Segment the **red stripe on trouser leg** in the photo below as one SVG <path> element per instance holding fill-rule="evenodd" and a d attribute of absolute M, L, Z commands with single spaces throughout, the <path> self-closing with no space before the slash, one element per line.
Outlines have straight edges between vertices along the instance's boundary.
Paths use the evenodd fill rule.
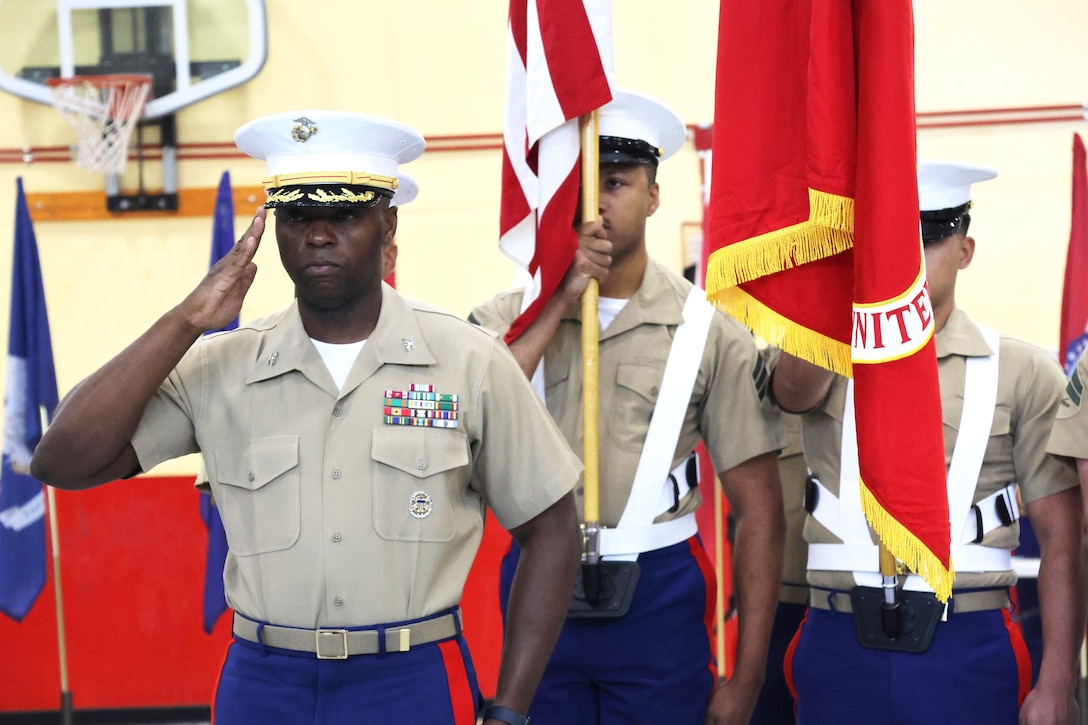
<path fill-rule="evenodd" d="M 785 680 L 794 701 L 794 709 L 796 713 L 797 697 L 797 691 L 793 679 L 793 659 L 798 642 L 807 617 L 807 609 L 806 612 L 806 617 L 803 618 L 787 649 L 784 657 L 783 666 Z"/>
<path fill-rule="evenodd" d="M 714 654 L 716 650 L 715 641 L 715 630 L 716 624 L 725 624 L 715 622 L 716 612 L 717 586 L 715 572 L 706 551 L 697 537 L 690 537 L 688 542 L 692 555 L 698 566 L 706 585 L 706 596 L 704 614 L 704 624 L 706 628 L 711 655 L 708 665 L 709 671 L 713 677 L 712 681 L 716 683 L 719 669 L 722 663 L 716 663 Z"/>
<path fill-rule="evenodd" d="M 229 655 L 230 647 L 234 645 L 234 641 L 232 639 L 224 650 L 223 656 L 213 689 L 211 704 L 211 716 L 210 725 L 215 725 L 215 706 L 223 670 L 226 663 L 227 657 Z"/>
<path fill-rule="evenodd" d="M 1028 649 L 1019 627 L 1012 619 L 1011 611 L 1003 608 L 1002 613 L 1006 629 L 1009 633 L 1010 643 L 1014 653 L 1018 674 L 1018 703 L 1022 705 L 1031 687 L 1031 679 L 1032 667 Z"/>
<path fill-rule="evenodd" d="M 460 648 L 456 639 L 440 642 L 438 646 L 441 652 L 446 671 L 453 715 L 455 725 L 475 725 L 476 719 L 475 704 Z"/>

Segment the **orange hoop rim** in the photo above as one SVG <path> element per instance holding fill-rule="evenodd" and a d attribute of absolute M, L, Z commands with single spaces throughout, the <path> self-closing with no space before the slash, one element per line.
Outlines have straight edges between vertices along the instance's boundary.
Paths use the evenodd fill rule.
<path fill-rule="evenodd" d="M 97 75 L 75 75 L 68 77 L 52 77 L 45 80 L 45 84 L 50 87 L 73 86 L 87 84 L 99 87 L 105 87 L 113 85 L 133 85 L 146 84 L 150 85 L 153 79 L 151 75 L 133 74 L 101 74 Z"/>

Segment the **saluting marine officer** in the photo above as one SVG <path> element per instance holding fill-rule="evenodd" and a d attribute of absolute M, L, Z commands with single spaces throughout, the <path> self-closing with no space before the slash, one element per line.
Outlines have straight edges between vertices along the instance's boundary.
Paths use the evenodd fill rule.
<path fill-rule="evenodd" d="M 768 374 L 751 336 L 738 322 L 709 306 L 702 290 L 648 256 L 645 223 L 659 205 L 658 163 L 683 146 L 686 128 L 677 114 L 658 100 L 632 91 L 620 91 L 600 111 L 599 219 L 578 225 L 579 249 L 556 294 L 510 349 L 530 378 L 542 360 L 546 405 L 574 450 L 583 450 L 581 327 L 580 300 L 591 276 L 599 280 L 600 544 L 604 562 L 636 563 L 640 570 L 626 615 L 588 619 L 577 601 L 545 673 L 531 715 L 545 725 L 747 723 L 763 678 L 767 644 L 780 576 L 783 517 L 776 455 L 786 442 L 773 413 L 762 410 Z M 711 563 L 696 533 L 695 513 L 703 498 L 688 461 L 700 439 L 705 443 L 736 517 L 735 572 L 739 629 L 736 670 L 731 680 L 716 687 L 712 641 L 716 584 Z M 503 333 L 522 309 L 521 289 L 505 292 L 472 310 L 472 320 Z M 516 546 L 504 561 L 503 588 L 507 587 L 518 555 Z"/>
<path fill-rule="evenodd" d="M 805 460 L 812 473 L 806 495 L 810 607 L 785 663 L 797 698 L 798 724 L 933 722 L 999 724 L 1078 722 L 1075 663 L 1084 628 L 1084 599 L 1081 580 L 1081 510 L 1076 476 L 1070 465 L 1045 451 L 1065 380 L 1059 367 L 1046 351 L 976 324 L 955 303 L 956 276 L 972 262 L 976 241 L 968 235 L 971 184 L 996 177 L 993 168 L 963 162 L 919 160 L 918 173 L 922 240 L 936 335 L 936 352 L 941 396 L 955 580 L 951 598 L 944 608 L 917 574 L 900 574 L 898 596 L 904 611 L 895 632 L 886 632 L 879 608 L 867 594 L 880 585 L 878 546 L 858 503 L 857 480 L 840 479 L 841 471 L 858 469 L 845 458 L 857 455 L 851 418 L 852 396 L 847 379 L 783 354 L 772 376 L 772 394 L 785 409 L 804 413 L 802 429 Z M 1029 693 L 1031 668 L 1024 640 L 1011 620 L 1009 589 L 1016 581 L 1010 555 L 1019 542 L 1018 491 L 1037 532 L 1042 551 L 1039 586 L 1044 632 L 1043 659 L 1037 685 Z"/>
<path fill-rule="evenodd" d="M 572 491 L 581 467 L 500 339 L 443 311 L 406 300 L 380 280 L 391 266 L 399 212 L 390 202 L 398 186 L 398 166 L 422 153 L 425 141 L 415 130 L 380 116 L 308 110 L 265 117 L 239 128 L 235 141 L 243 152 L 267 162 L 266 207 L 273 209 L 281 263 L 294 284 L 295 299 L 287 308 L 232 331 L 200 337 L 236 317 L 257 272 L 253 258 L 265 230 L 266 211 L 260 208 L 245 235 L 192 292 L 137 340 L 69 393 L 33 457 L 34 476 L 61 489 L 82 489 L 136 474 L 170 458 L 199 451 L 230 545 L 225 571 L 226 598 L 235 612 L 234 637 L 220 676 L 213 710 L 216 723 L 321 723 L 370 722 L 475 724 L 480 699 L 457 608 L 489 506 L 526 552 L 511 597 L 508 634 L 493 708 L 483 714 L 487 725 L 522 722 L 561 624 L 578 565 L 578 531 Z"/>

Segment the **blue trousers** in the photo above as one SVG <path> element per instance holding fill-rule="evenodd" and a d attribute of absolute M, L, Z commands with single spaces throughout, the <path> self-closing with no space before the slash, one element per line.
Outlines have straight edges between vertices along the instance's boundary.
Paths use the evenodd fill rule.
<path fill-rule="evenodd" d="M 712 566 L 697 536 L 686 541 L 639 556 L 640 576 L 630 609 L 623 618 L 567 620 L 529 711 L 534 725 L 704 725 L 707 700 L 716 682 L 717 668 L 712 649 L 716 588 Z M 505 617 L 510 585 L 519 553 L 516 544 L 503 560 L 499 600 Z"/>
<path fill-rule="evenodd" d="M 319 660 L 313 655 L 266 647 L 237 639 L 230 644 L 216 689 L 213 712 L 214 725 L 323 724 L 474 725 L 481 701 L 476 676 L 464 638 L 460 637 L 413 648 L 409 652 L 354 656 L 344 660 Z"/>
<path fill-rule="evenodd" d="M 858 643 L 852 614 L 810 608 L 787 655 L 787 677 L 797 697 L 797 724 L 802 725 L 842 725 L 847 722 L 868 725 L 906 725 L 938 723 L 961 725 L 1015 725 L 1030 683 L 1030 664 L 1025 644 L 1007 609 L 954 614 L 938 625 L 929 650 L 917 654 L 865 649 Z"/>
<path fill-rule="evenodd" d="M 759 695 L 756 706 L 750 721 L 750 725 L 791 725 L 795 722 L 794 701 L 784 674 L 784 662 L 788 648 L 803 619 L 807 608 L 805 604 L 778 602 L 769 645 L 764 684 Z"/>

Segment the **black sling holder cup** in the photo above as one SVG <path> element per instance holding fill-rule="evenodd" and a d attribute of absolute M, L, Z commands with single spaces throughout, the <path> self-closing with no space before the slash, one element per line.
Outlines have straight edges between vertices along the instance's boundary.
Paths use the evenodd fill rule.
<path fill-rule="evenodd" d="M 601 561 L 594 563 L 582 563 L 568 609 L 567 617 L 574 619 L 591 619 L 618 618 L 623 616 L 628 612 L 638 580 L 640 569 L 638 563 L 633 561 Z"/>
<path fill-rule="evenodd" d="M 861 646 L 870 649 L 915 653 L 922 653 L 928 650 L 937 625 L 944 613 L 944 607 L 932 592 L 898 590 L 898 603 L 894 612 L 886 609 L 884 603 L 884 594 L 882 588 L 857 586 L 851 590 L 850 595 L 858 641 Z M 887 632 L 884 623 L 893 616 L 897 622 L 897 631 L 894 635 Z"/>

